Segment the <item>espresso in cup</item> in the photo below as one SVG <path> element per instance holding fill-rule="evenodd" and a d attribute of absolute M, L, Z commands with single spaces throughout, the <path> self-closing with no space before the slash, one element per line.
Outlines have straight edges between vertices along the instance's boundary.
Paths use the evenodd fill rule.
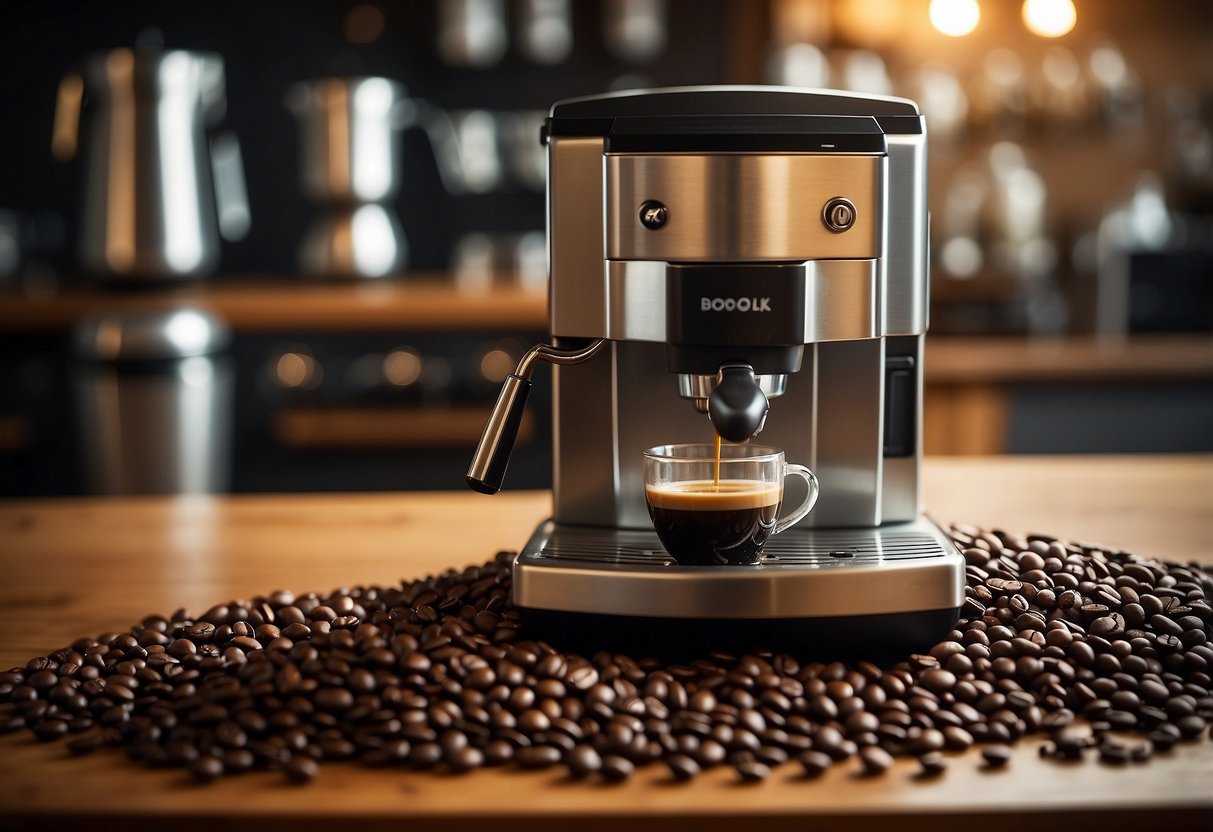
<path fill-rule="evenodd" d="M 681 565 L 734 565 L 757 564 L 767 540 L 800 520 L 811 510 L 819 492 L 815 476 L 804 466 L 785 463 L 780 449 L 749 445 L 682 444 L 657 447 L 645 452 L 645 493 L 650 517 L 658 536 L 668 553 Z M 803 477 L 809 485 L 804 502 L 782 520 L 778 519 L 783 495 L 783 480 L 789 474 Z"/>
<path fill-rule="evenodd" d="M 646 487 L 646 499 L 653 524 L 667 551 L 681 564 L 698 565 L 718 563 L 744 564 L 757 562 L 763 547 L 775 527 L 782 498 L 782 487 L 755 480 L 701 480 Z"/>

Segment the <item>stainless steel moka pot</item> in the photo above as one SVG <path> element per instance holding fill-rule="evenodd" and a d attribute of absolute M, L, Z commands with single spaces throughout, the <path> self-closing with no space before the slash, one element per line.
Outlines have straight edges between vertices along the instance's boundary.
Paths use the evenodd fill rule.
<path fill-rule="evenodd" d="M 329 77 L 296 83 L 287 91 L 286 106 L 299 120 L 301 143 L 301 183 L 305 196 L 319 209 L 300 245 L 299 262 L 305 275 L 335 278 L 382 278 L 404 270 L 408 261 L 408 244 L 393 204 L 401 186 L 401 131 L 415 126 L 426 130 L 445 188 L 458 193 L 463 170 L 457 140 L 448 114 L 426 102 L 408 97 L 404 86 L 384 77 Z"/>
<path fill-rule="evenodd" d="M 913 101 L 818 90 L 753 87 L 694 87 L 621 93 L 561 101 L 552 107 L 542 136 L 547 145 L 551 344 L 534 348 L 507 381 L 468 474 L 469 486 L 489 494 L 499 489 L 534 364 L 548 360 L 554 367 L 554 513 L 536 531 L 514 562 L 513 599 L 530 619 L 560 625 L 591 620 L 617 626 L 639 622 L 651 632 L 701 629 L 705 621 L 722 621 L 761 640 L 827 632 L 929 644 L 949 628 L 963 599 L 964 561 L 940 529 L 921 514 L 923 349 L 929 285 L 925 123 Z M 814 469 L 821 495 L 810 518 L 769 542 L 758 566 L 678 566 L 663 550 L 646 514 L 641 451 L 665 443 L 708 439 L 713 428 L 731 442 L 761 438 Z"/>

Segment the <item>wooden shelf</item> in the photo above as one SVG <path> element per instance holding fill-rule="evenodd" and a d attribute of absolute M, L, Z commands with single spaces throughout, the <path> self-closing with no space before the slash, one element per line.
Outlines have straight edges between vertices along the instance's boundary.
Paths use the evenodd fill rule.
<path fill-rule="evenodd" d="M 198 305 L 219 314 L 234 330 L 309 329 L 351 330 L 366 329 L 547 329 L 547 292 L 503 287 L 479 292 L 456 290 L 442 274 L 408 275 L 398 279 L 340 283 L 308 281 L 302 278 L 232 277 L 177 286 L 157 287 L 140 292 L 81 288 L 64 289 L 43 294 L 7 292 L 0 295 L 0 332 L 42 332 L 66 330 L 88 314 L 116 308 L 161 309 L 184 305 Z"/>
<path fill-rule="evenodd" d="M 1189 335 L 1144 335 L 1121 337 L 1072 336 L 1028 337 L 1006 337 L 931 336 L 927 338 L 924 370 L 928 384 L 983 382 L 988 384 L 1026 382 L 1170 380 L 1213 378 L 1213 335 L 1193 334 Z"/>
<path fill-rule="evenodd" d="M 491 415 L 492 406 L 480 406 L 408 408 L 404 407 L 291 408 L 282 410 L 273 419 L 274 436 L 282 446 L 296 450 L 392 448 L 463 448 L 476 445 Z M 525 446 L 535 435 L 534 413 L 527 411 L 520 425 L 515 447 Z"/>
<path fill-rule="evenodd" d="M 1125 338 L 1069 337 L 1028 338 L 1020 337 L 928 337 L 924 360 L 925 389 L 923 403 L 924 449 L 927 454 L 996 454 L 1006 452 L 1012 399 L 1017 385 L 1044 385 L 1071 386 L 1085 384 L 1124 385 L 1147 383 L 1213 383 L 1213 335 L 1143 335 Z"/>

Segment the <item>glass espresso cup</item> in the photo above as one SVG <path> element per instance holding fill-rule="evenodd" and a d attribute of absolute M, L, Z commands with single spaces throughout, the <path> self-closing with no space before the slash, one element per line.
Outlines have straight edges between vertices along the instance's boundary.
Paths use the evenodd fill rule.
<path fill-rule="evenodd" d="M 808 515 L 818 498 L 818 480 L 806 466 L 786 463 L 783 452 L 775 447 L 722 444 L 718 460 L 714 443 L 664 445 L 644 451 L 646 503 L 656 532 L 667 552 L 681 565 L 756 564 L 769 537 L 782 532 Z M 778 519 L 786 476 L 797 475 L 805 480 L 809 489 L 803 502 L 783 519 Z"/>

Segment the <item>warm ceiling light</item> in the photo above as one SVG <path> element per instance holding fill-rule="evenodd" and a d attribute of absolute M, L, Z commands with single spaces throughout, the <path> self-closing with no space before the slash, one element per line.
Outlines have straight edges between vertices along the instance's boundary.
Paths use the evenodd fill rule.
<path fill-rule="evenodd" d="M 930 0 L 929 15 L 932 24 L 940 33 L 952 37 L 966 36 L 975 29 L 980 19 L 980 10 L 977 0 Z"/>
<path fill-rule="evenodd" d="M 903 16 L 903 0 L 847 0 L 833 8 L 834 23 L 843 35 L 857 44 L 872 45 L 881 45 L 891 41 L 904 31 Z"/>
<path fill-rule="evenodd" d="M 1077 14 L 1073 0 L 1025 0 L 1022 9 L 1022 17 L 1027 29 L 1040 36 L 1053 38 L 1060 37 L 1070 32 L 1075 27 Z"/>

